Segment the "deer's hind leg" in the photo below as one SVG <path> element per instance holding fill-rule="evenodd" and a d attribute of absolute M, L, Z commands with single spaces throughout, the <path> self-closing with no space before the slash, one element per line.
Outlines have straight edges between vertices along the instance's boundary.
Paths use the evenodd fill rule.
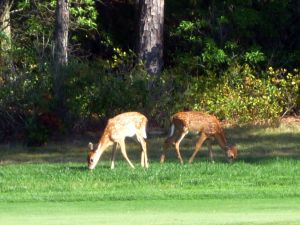
<path fill-rule="evenodd" d="M 178 140 L 175 143 L 175 147 L 177 156 L 181 164 L 183 164 L 183 160 L 181 156 L 179 146 L 184 137 L 188 134 L 188 129 L 183 128 L 183 129 L 180 133 L 179 131 L 179 136 Z"/>
<path fill-rule="evenodd" d="M 142 135 L 138 135 L 138 133 L 136 136 L 138 141 L 141 145 L 142 146 L 141 159 L 141 166 L 144 167 L 148 168 L 149 167 L 148 162 L 147 149 L 146 142 Z"/>
<path fill-rule="evenodd" d="M 115 163 L 114 165 L 116 152 L 118 145 L 118 143 L 115 143 L 113 146 L 112 152 L 111 163 L 111 169 L 114 169 L 115 167 Z"/>
<path fill-rule="evenodd" d="M 136 168 L 134 166 L 129 159 L 127 155 L 125 144 L 125 142 L 126 141 L 122 140 L 119 142 L 121 149 L 121 151 L 123 156 L 132 168 Z"/>

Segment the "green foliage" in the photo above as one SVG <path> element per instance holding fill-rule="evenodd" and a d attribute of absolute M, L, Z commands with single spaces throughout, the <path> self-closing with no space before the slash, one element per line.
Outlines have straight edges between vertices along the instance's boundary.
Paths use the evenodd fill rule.
<path fill-rule="evenodd" d="M 46 113 L 53 113 L 55 108 L 55 103 L 52 97 L 53 82 L 52 77 L 52 51 L 56 1 L 29 1 L 21 0 L 16 3 L 16 16 L 11 16 L 13 27 L 13 39 L 11 48 L 4 57 L 1 51 L 0 62 L 0 116 L 2 120 L 0 124 L 0 135 L 1 141 L 5 138 L 6 134 L 12 135 L 25 136 L 29 145 L 34 144 L 41 144 L 45 142 L 52 133 L 52 129 L 59 131 L 58 127 L 54 128 L 40 120 L 39 115 Z M 82 49 L 78 50 L 78 44 L 82 37 L 86 38 L 96 30 L 96 25 L 97 13 L 94 1 L 89 0 L 79 1 L 75 0 L 70 2 L 70 35 L 71 43 L 69 47 L 84 54 Z M 75 38 L 77 41 L 73 47 L 73 41 Z M 21 37 L 17 37 L 18 33 L 22 33 Z"/>
<path fill-rule="evenodd" d="M 300 99 L 299 95 L 300 87 L 300 76 L 299 69 L 294 69 L 293 71 L 289 72 L 285 69 L 281 68 L 279 69 L 275 69 L 271 67 L 270 66 L 266 72 L 266 76 L 268 76 L 272 83 L 274 85 L 279 89 L 279 93 L 276 95 L 277 99 L 283 107 L 284 109 L 284 115 L 294 110 L 296 110 L 299 104 Z"/>
<path fill-rule="evenodd" d="M 200 35 L 199 34 L 203 28 L 207 26 L 206 22 L 205 20 L 201 20 L 199 19 L 194 22 L 185 20 L 181 21 L 173 35 L 179 36 L 183 38 L 183 40 L 187 41 L 194 44 L 201 43 L 202 40 Z"/>
<path fill-rule="evenodd" d="M 66 88 L 73 91 L 67 93 L 67 98 L 68 106 L 75 115 L 86 118 L 94 113 L 100 116 L 112 116 L 119 112 L 123 112 L 129 110 L 137 110 L 139 111 L 145 107 L 148 96 L 148 75 L 140 69 L 133 70 L 129 73 L 121 74 L 113 74 L 104 68 L 110 69 L 109 65 L 105 62 L 100 62 L 96 64 L 88 64 L 84 63 L 80 64 L 76 63 L 69 67 L 69 74 Z"/>
<path fill-rule="evenodd" d="M 92 0 L 69 0 L 69 10 L 72 17 L 74 17 L 70 20 L 76 22 L 71 24 L 73 28 L 75 23 L 77 27 L 95 29 L 97 26 L 95 22 L 98 14 L 95 8 L 95 2 Z M 44 21 L 36 20 L 47 12 L 48 17 L 52 17 L 51 20 L 54 20 L 54 13 L 56 6 L 56 0 L 33 2 L 26 0 L 21 0 L 17 2 L 17 9 L 24 10 L 29 10 L 35 8 L 39 11 L 34 13 L 34 14 L 28 17 L 30 21 L 35 21 L 34 24 L 31 24 L 30 28 L 34 28 L 41 27 L 42 23 L 48 20 L 42 20 Z M 46 29 L 50 27 L 44 27 Z"/>
<path fill-rule="evenodd" d="M 14 43 L 7 56 L 7 61 L 9 66 L 0 66 L 0 114 L 1 119 L 0 128 L 0 141 L 4 141 L 11 138 L 18 141 L 24 141 L 25 144 L 32 145 L 40 145 L 45 143 L 51 135 L 53 130 L 59 130 L 55 125 L 41 120 L 40 115 L 47 113 L 53 113 L 55 103 L 52 97 L 52 85 L 51 64 L 48 62 L 41 62 L 38 53 L 29 48 L 22 48 Z"/>
<path fill-rule="evenodd" d="M 277 120 L 280 116 L 299 112 L 299 69 L 292 70 L 299 67 L 299 13 L 296 9 L 296 1 L 238 1 L 234 0 L 226 1 L 166 1 L 164 48 L 165 72 L 158 77 L 149 77 L 136 61 L 136 54 L 131 50 L 136 46 L 137 34 L 134 1 L 107 1 L 104 5 L 101 1 L 87 0 L 70 0 L 70 29 L 69 62 L 66 79 L 63 84 L 67 109 L 69 118 L 65 120 L 71 129 L 77 119 L 88 118 L 93 115 L 100 117 L 109 117 L 123 111 L 134 110 L 145 112 L 159 125 L 168 126 L 169 115 L 180 110 L 202 110 L 217 114 L 222 119 L 226 119 L 236 123 L 244 123 L 265 120 Z M 0 138 L 6 136 L 2 133 L 21 133 L 25 131 L 42 140 L 51 134 L 51 128 L 39 120 L 40 113 L 50 113 L 54 111 L 55 102 L 52 97 L 52 73 L 53 37 L 56 1 L 37 1 L 19 0 L 13 5 L 11 17 L 12 30 L 11 49 L 0 55 Z M 7 39 L 0 31 L 0 40 Z"/>
<path fill-rule="evenodd" d="M 282 43 L 282 34 L 286 32 L 282 25 L 289 23 L 292 14 L 288 12 L 293 4 L 289 1 L 284 2 L 274 1 L 268 3 L 248 1 L 236 1 L 205 3 L 201 1 L 191 1 L 184 6 L 191 9 L 189 16 L 176 11 L 181 16 L 177 23 L 170 28 L 170 37 L 176 44 L 172 58 L 174 64 L 178 68 L 171 71 L 177 74 L 168 74 L 163 78 L 165 82 L 176 86 L 175 91 L 170 87 L 166 89 L 172 92 L 173 106 L 166 97 L 160 107 L 167 105 L 170 113 L 179 110 L 187 109 L 192 110 L 202 110 L 217 114 L 220 118 L 229 120 L 236 123 L 243 123 L 263 121 L 276 121 L 281 116 L 298 110 L 299 94 L 299 73 L 291 68 L 287 70 L 283 68 L 273 69 L 274 74 L 268 69 L 263 69 L 269 67 L 268 63 L 272 63 L 274 59 L 278 57 L 274 44 L 280 50 L 283 45 L 276 43 Z M 284 59 L 285 64 L 287 58 L 292 59 L 291 54 Z M 284 29 L 279 34 L 278 26 Z M 274 12 L 278 20 L 274 21 L 274 16 Z M 180 89 L 174 84 L 179 83 Z M 177 8 L 179 3 L 173 3 Z M 289 28 L 295 32 L 294 27 Z M 172 77 L 169 81 L 167 76 Z"/>
<path fill-rule="evenodd" d="M 207 40 L 204 47 L 203 52 L 201 55 L 202 57 L 202 61 L 205 67 L 206 67 L 209 69 L 218 69 L 220 66 L 228 61 L 228 57 L 224 50 L 217 47 L 215 42 L 212 40 Z"/>
<path fill-rule="evenodd" d="M 49 112 L 52 103 L 44 96 L 45 90 L 40 90 L 41 86 L 41 82 L 37 80 L 35 84 L 26 81 L 15 85 L 12 90 L 8 93 L 6 89 L 0 87 L 0 95 L 4 96 L 2 99 L 1 103 L 5 102 L 4 106 L 0 107 L 0 111 L 6 113 L 2 113 L 1 117 L 0 130 L 0 141 L 4 141 L 7 135 L 13 136 L 18 139 L 21 138 L 25 138 L 25 143 L 30 146 L 35 145 L 41 145 L 45 143 L 48 139 L 52 133 L 51 126 L 44 124 L 34 113 Z M 32 89 L 27 90 L 27 88 L 30 84 L 36 93 L 32 95 L 33 91 Z M 18 93 L 14 90 L 19 90 Z M 23 90 L 20 88 L 24 88 Z"/>
<path fill-rule="evenodd" d="M 40 121 L 37 120 L 39 119 L 35 116 L 31 117 L 28 117 L 26 120 L 25 126 L 26 134 L 26 145 L 29 146 L 40 146 L 44 144 L 48 141 L 50 135 L 50 131 L 48 127 L 47 127 Z"/>
<path fill-rule="evenodd" d="M 174 60 L 174 55 L 178 56 L 184 53 L 188 53 L 192 55 L 199 55 L 199 50 L 201 51 L 204 47 L 204 40 L 212 39 L 221 50 L 229 42 L 239 43 L 239 51 L 246 51 L 255 48 L 262 52 L 268 60 L 264 62 L 265 67 L 267 62 L 276 67 L 280 67 L 284 65 L 290 69 L 298 66 L 297 60 L 293 56 L 295 51 L 299 50 L 298 41 L 294 37 L 298 37 L 300 32 L 296 29 L 299 25 L 299 20 L 297 20 L 299 13 L 296 9 L 298 7 L 296 1 L 283 1 L 277 0 L 268 2 L 264 1 L 217 1 L 212 2 L 202 1 L 191 1 L 183 3 L 176 1 L 167 1 L 166 20 L 172 23 L 167 23 L 167 27 L 170 32 L 170 40 L 166 39 L 168 47 L 171 51 L 168 55 L 173 57 L 169 60 Z M 190 41 L 197 40 L 197 42 Z"/>
<path fill-rule="evenodd" d="M 75 17 L 74 18 L 74 21 L 76 21 L 76 24 L 83 28 L 92 29 L 97 29 L 96 18 L 97 20 L 98 13 L 96 10 L 95 5 L 95 1 L 93 0 L 87 0 L 81 1 L 75 0 L 71 0 L 70 3 L 70 10 L 71 16 Z"/>
<path fill-rule="evenodd" d="M 112 69 L 118 73 L 130 73 L 130 71 L 132 71 L 136 63 L 136 57 L 135 53 L 131 50 L 130 50 L 127 52 L 119 48 L 113 48 L 113 53 L 112 58 L 109 62 L 111 69 Z"/>
<path fill-rule="evenodd" d="M 40 98 L 31 93 L 36 93 L 37 95 L 48 94 L 51 87 L 51 78 L 49 72 L 49 66 L 46 62 L 44 65 L 38 65 L 36 53 L 27 49 L 22 49 L 14 45 L 10 52 L 9 59 L 8 59 L 11 64 L 11 67 L 4 66 L 0 67 L 0 79 L 2 83 L 0 91 L 1 100 L 3 104 L 9 105 L 15 103 L 19 106 L 18 102 L 22 102 L 21 98 L 30 98 L 30 105 L 33 106 L 36 101 Z M 22 62 L 22 67 L 17 65 Z M 25 108 L 28 105 L 24 105 Z"/>
<path fill-rule="evenodd" d="M 298 95 L 300 78 L 299 73 L 291 74 L 290 72 L 290 79 L 284 76 L 278 77 L 278 75 L 272 76 L 257 77 L 254 70 L 246 64 L 244 65 L 237 65 L 228 69 L 224 77 L 220 79 L 213 78 L 209 79 L 205 79 L 197 85 L 191 85 L 190 89 L 186 92 L 187 96 L 193 99 L 198 99 L 199 102 L 195 102 L 193 109 L 208 111 L 217 114 L 220 118 L 229 120 L 236 123 L 244 123 L 264 121 L 275 121 L 284 113 L 292 109 L 296 104 L 298 100 Z"/>
<path fill-rule="evenodd" d="M 49 62 L 52 58 L 54 32 L 55 24 L 55 18 L 56 0 L 46 1 L 32 1 L 22 0 L 17 2 L 15 10 L 24 13 L 20 16 L 12 17 L 12 24 L 14 24 L 14 33 L 23 33 L 22 37 L 15 40 L 15 45 L 25 48 L 31 51 L 35 51 L 38 55 L 40 61 L 44 62 L 45 61 Z M 69 31 L 70 40 L 69 47 L 74 53 L 69 55 L 71 56 L 76 53 L 81 56 L 90 54 L 85 51 L 86 42 L 92 41 L 97 32 L 97 25 L 96 21 L 98 16 L 98 13 L 95 6 L 95 2 L 91 0 L 85 0 L 81 1 L 75 0 L 71 0 L 69 3 L 70 20 Z"/>
<path fill-rule="evenodd" d="M 245 60 L 246 62 L 256 64 L 265 60 L 265 57 L 263 53 L 258 50 L 255 50 L 247 52 L 245 54 Z"/>

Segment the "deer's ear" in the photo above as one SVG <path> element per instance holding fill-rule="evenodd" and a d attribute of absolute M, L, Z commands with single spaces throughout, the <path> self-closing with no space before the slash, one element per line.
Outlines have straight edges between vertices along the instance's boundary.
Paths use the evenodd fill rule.
<path fill-rule="evenodd" d="M 93 144 L 90 142 L 89 142 L 88 146 L 90 150 L 93 150 L 94 148 Z"/>

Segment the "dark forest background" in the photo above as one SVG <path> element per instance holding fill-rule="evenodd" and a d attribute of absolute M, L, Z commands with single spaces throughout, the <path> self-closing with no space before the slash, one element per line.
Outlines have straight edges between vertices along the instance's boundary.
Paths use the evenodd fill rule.
<path fill-rule="evenodd" d="M 55 40 L 57 33 L 57 0 L 2 0 L 0 4 L 1 23 L 0 38 L 1 49 L 0 60 L 0 141 L 22 140 L 29 145 L 38 145 L 44 143 L 55 134 L 83 133 L 87 130 L 96 130 L 104 126 L 108 118 L 125 111 L 141 111 L 150 119 L 150 126 L 168 127 L 170 115 L 180 110 L 198 110 L 215 114 L 221 119 L 237 125 L 253 123 L 276 123 L 284 116 L 299 114 L 300 56 L 300 0 L 227 0 L 210 0 L 165 0 L 164 6 L 162 70 L 155 74 L 149 73 L 143 61 L 138 56 L 141 16 L 141 9 L 138 1 L 122 0 L 69 0 L 68 55 L 68 63 L 61 70 L 63 75 L 59 80 L 60 95 L 56 95 L 55 73 L 57 73 Z"/>

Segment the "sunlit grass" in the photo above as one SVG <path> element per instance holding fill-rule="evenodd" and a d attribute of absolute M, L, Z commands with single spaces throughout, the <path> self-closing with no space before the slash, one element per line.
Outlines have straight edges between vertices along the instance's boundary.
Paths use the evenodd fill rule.
<path fill-rule="evenodd" d="M 0 149 L 0 201 L 64 201 L 131 200 L 184 199 L 221 199 L 234 198 L 238 199 L 263 198 L 283 198 L 300 197 L 300 162 L 299 158 L 300 152 L 300 126 L 283 126 L 276 128 L 260 128 L 256 127 L 227 129 L 226 133 L 230 142 L 236 143 L 240 151 L 238 160 L 232 164 L 227 163 L 219 146 L 213 146 L 215 155 L 215 163 L 211 163 L 208 159 L 207 148 L 205 144 L 193 164 L 180 165 L 172 149 L 168 152 L 165 164 L 159 164 L 159 157 L 164 137 L 150 137 L 148 141 L 148 149 L 150 160 L 150 168 L 145 170 L 139 166 L 140 152 L 140 146 L 133 141 L 127 141 L 127 146 L 129 157 L 136 166 L 136 170 L 131 169 L 119 153 L 117 158 L 115 171 L 110 169 L 110 150 L 104 154 L 102 159 L 94 171 L 86 170 L 86 141 L 79 141 L 75 143 L 51 143 L 46 146 L 32 149 L 28 149 L 19 145 L 13 146 L 3 145 Z M 192 153 L 195 140 L 195 136 L 191 135 L 182 142 L 182 154 L 186 162 Z"/>
<path fill-rule="evenodd" d="M 210 198 L 214 199 L 227 198 L 269 198 L 300 197 L 300 161 L 291 159 L 270 159 L 263 162 L 252 163 L 240 162 L 229 164 L 222 162 L 213 163 L 206 161 L 197 162 L 191 165 L 187 164 L 182 166 L 173 161 L 162 165 L 156 162 L 151 164 L 150 168 L 146 170 L 137 165 L 136 169 L 132 169 L 123 161 L 119 161 L 115 170 L 110 170 L 108 161 L 104 161 L 93 171 L 88 171 L 83 163 L 54 163 L 22 164 L 17 165 L 13 164 L 1 166 L 0 177 L 0 201 L 64 201 L 131 200 L 186 199 L 201 199 Z"/>

